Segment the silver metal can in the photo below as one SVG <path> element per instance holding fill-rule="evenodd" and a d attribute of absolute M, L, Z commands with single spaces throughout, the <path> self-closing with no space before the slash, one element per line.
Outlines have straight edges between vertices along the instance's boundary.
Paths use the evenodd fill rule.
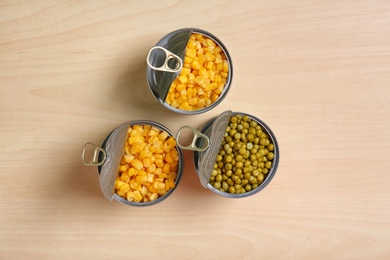
<path fill-rule="evenodd" d="M 177 113 L 188 115 L 200 114 L 208 111 L 214 108 L 221 103 L 228 93 L 232 83 L 233 71 L 232 61 L 229 53 L 224 45 L 217 37 L 206 31 L 194 28 L 184 28 L 171 32 L 158 41 L 155 46 L 149 52 L 147 58 L 147 63 L 146 74 L 149 87 L 156 99 L 166 108 Z M 225 85 L 217 100 L 206 107 L 190 111 L 174 107 L 165 102 L 171 85 L 180 74 L 183 67 L 183 63 L 187 44 L 192 34 L 200 34 L 205 36 L 215 42 L 222 50 L 227 60 L 228 66 L 228 73 Z"/>
<path fill-rule="evenodd" d="M 221 119 L 221 116 L 213 118 L 200 127 L 199 131 L 210 139 L 209 141 L 211 145 L 209 149 L 215 149 L 208 154 L 206 153 L 209 151 L 194 151 L 193 156 L 196 171 L 199 176 L 204 187 L 221 196 L 229 198 L 240 198 L 250 196 L 262 190 L 270 183 L 276 172 L 279 163 L 280 155 L 278 144 L 276 138 L 270 128 L 261 120 L 249 114 L 238 112 L 225 111 L 223 119 L 216 123 L 217 120 Z M 217 189 L 210 184 L 209 181 L 214 164 L 216 161 L 216 157 L 220 149 L 222 149 L 222 140 L 225 136 L 226 129 L 230 123 L 226 121 L 231 119 L 229 118 L 235 115 L 246 116 L 258 124 L 269 139 L 273 146 L 273 152 L 274 156 L 272 160 L 272 166 L 263 177 L 263 181 L 255 188 L 249 191 L 242 193 L 234 194 Z M 198 147 L 204 146 L 205 138 L 198 138 L 195 145 Z M 214 132 L 212 131 L 219 127 L 220 129 Z M 216 137 L 216 133 L 219 133 L 219 137 Z"/>
<path fill-rule="evenodd" d="M 128 128 L 138 125 L 146 126 L 151 126 L 162 131 L 168 132 L 168 137 L 174 137 L 173 133 L 166 127 L 156 122 L 148 120 L 134 120 L 123 124 L 114 129 L 106 138 L 100 147 L 90 143 L 85 144 L 82 151 L 82 161 L 85 166 L 97 166 L 98 170 L 100 187 L 102 192 L 107 199 L 111 201 L 114 199 L 124 204 L 134 206 L 147 206 L 154 205 L 164 200 L 171 195 L 179 184 L 184 170 L 184 160 L 183 153 L 180 147 L 176 145 L 174 149 L 177 150 L 179 158 L 177 168 L 177 175 L 175 181 L 175 186 L 171 188 L 163 195 L 154 200 L 143 202 L 130 201 L 122 197 L 115 193 L 115 185 L 116 179 L 119 173 L 119 167 L 124 150 L 125 143 L 127 139 Z M 93 153 L 93 158 L 88 161 L 86 157 L 87 150 L 91 150 L 92 147 Z"/>

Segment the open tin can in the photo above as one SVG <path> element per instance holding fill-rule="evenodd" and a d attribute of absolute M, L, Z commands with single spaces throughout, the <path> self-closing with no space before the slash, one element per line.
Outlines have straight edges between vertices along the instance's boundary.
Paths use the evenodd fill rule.
<path fill-rule="evenodd" d="M 163 37 L 149 52 L 146 59 L 147 63 L 146 74 L 149 87 L 156 99 L 166 108 L 177 113 L 189 115 L 204 113 L 212 109 L 222 102 L 229 90 L 232 82 L 233 71 L 232 60 L 226 48 L 220 40 L 209 32 L 200 29 L 192 28 L 184 28 L 172 32 Z M 195 52 L 195 48 L 200 49 Z M 176 83 L 181 86 L 175 86 Z"/>
<path fill-rule="evenodd" d="M 82 151 L 82 161 L 85 166 L 97 166 L 98 170 L 100 187 L 102 192 L 107 199 L 111 201 L 114 199 L 127 205 L 136 206 L 145 206 L 154 205 L 164 200 L 172 194 L 179 183 L 181 179 L 184 167 L 184 159 L 182 151 L 176 144 L 168 149 L 175 150 L 170 154 L 175 154 L 176 158 L 175 167 L 175 172 L 174 185 L 162 193 L 153 199 L 146 201 L 131 201 L 117 194 L 118 177 L 124 158 L 126 147 L 130 133 L 130 129 L 139 126 L 146 126 L 151 128 L 156 133 L 164 132 L 164 139 L 168 139 L 174 136 L 172 132 L 164 126 L 156 122 L 148 120 L 136 120 L 124 123 L 116 128 L 109 134 L 100 147 L 90 143 L 85 144 Z M 148 191 L 148 187 L 138 187 L 138 189 L 144 196 Z M 93 155 L 89 161 L 86 154 L 92 151 Z M 133 157 L 131 159 L 131 165 L 138 167 Z M 157 175 L 162 177 L 169 174 L 169 169 L 166 174 Z M 156 183 L 159 185 L 165 185 L 163 181 Z M 162 148 L 156 152 L 163 154 Z M 146 176 L 146 167 L 143 176 Z M 157 137 L 157 134 L 152 135 Z M 137 163 L 140 164 L 140 159 Z M 171 158 L 171 161 L 175 160 Z"/>
<path fill-rule="evenodd" d="M 199 150 L 194 149 L 193 156 L 195 167 L 201 183 L 203 187 L 209 189 L 219 195 L 230 198 L 240 198 L 249 196 L 254 194 L 265 188 L 270 182 L 275 174 L 279 163 L 279 149 L 277 141 L 271 129 L 261 120 L 251 115 L 239 112 L 225 111 L 220 115 L 210 120 L 193 133 L 198 133 L 204 138 L 194 138 L 194 147 L 208 147 L 207 149 Z M 244 122 L 237 124 L 233 122 L 233 116 L 237 121 L 237 118 L 243 118 Z M 243 129 L 241 134 L 237 134 L 236 128 Z M 214 181 L 214 185 L 210 183 Z"/>

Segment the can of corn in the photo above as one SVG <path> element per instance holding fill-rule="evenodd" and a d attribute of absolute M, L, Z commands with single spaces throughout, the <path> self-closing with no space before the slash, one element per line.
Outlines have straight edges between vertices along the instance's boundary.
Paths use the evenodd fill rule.
<path fill-rule="evenodd" d="M 280 157 L 278 143 L 271 129 L 262 121 L 256 117 L 248 114 L 239 112 L 226 111 L 217 117 L 213 118 L 200 127 L 199 131 L 209 138 L 210 147 L 204 151 L 193 151 L 193 158 L 196 171 L 204 188 L 210 189 L 213 192 L 224 197 L 231 198 L 240 198 L 250 196 L 265 188 L 271 181 L 275 174 L 277 169 Z M 207 138 L 197 138 L 195 147 L 204 147 L 204 143 Z"/>
<path fill-rule="evenodd" d="M 148 120 L 137 120 L 124 123 L 116 128 L 106 137 L 101 146 L 97 146 L 91 143 L 85 144 L 82 150 L 82 163 L 87 166 L 97 166 L 101 191 L 106 198 L 111 201 L 114 199 L 124 204 L 134 206 L 147 206 L 154 205 L 164 200 L 172 194 L 179 183 L 181 179 L 184 167 L 184 158 L 181 148 L 176 145 L 176 139 L 170 130 L 164 126 L 156 122 Z"/>
<path fill-rule="evenodd" d="M 185 28 L 171 32 L 158 41 L 154 47 L 150 49 L 146 59 L 147 63 L 146 74 L 149 87 L 156 99 L 166 108 L 177 113 L 191 115 L 203 113 L 208 111 L 220 104 L 227 94 L 231 86 L 233 74 L 233 70 L 232 61 L 229 53 L 224 45 L 217 37 L 206 31 L 194 28 Z"/>

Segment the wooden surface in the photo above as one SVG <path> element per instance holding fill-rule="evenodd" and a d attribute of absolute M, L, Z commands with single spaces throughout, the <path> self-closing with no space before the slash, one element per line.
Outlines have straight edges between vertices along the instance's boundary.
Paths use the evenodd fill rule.
<path fill-rule="evenodd" d="M 72 258 L 129 259 L 390 259 L 390 3 L 385 1 L 297 1 L 0 1 L 0 133 L 1 138 L 0 191 L 0 259 L 68 259 Z M 182 181 L 172 196 L 160 204 L 146 208 L 136 208 L 105 200 L 100 190 L 96 168 L 81 165 L 81 148 L 87 142 L 101 143 L 110 131 L 123 122 L 138 119 L 148 119 L 160 122 L 175 132 L 183 125 L 198 127 L 208 119 L 228 109 L 253 114 L 267 123 L 275 133 L 281 150 L 279 169 L 268 187 L 253 197 L 237 200 L 224 199 L 202 188 L 195 172 L 190 151 L 185 153 L 186 166 Z M 178 115 L 162 107 L 149 92 L 145 74 L 147 51 L 165 34 L 182 27 L 197 27 L 213 33 L 226 45 L 233 59 L 234 72 L 232 89 L 226 99 L 215 110 L 196 116 Z"/>

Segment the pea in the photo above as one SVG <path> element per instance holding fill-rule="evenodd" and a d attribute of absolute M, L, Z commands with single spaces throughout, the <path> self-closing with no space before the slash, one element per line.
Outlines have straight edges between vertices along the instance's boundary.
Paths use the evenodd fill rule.
<path fill-rule="evenodd" d="M 219 189 L 221 188 L 221 182 L 214 182 L 214 186 L 213 184 L 214 188 Z"/>
<path fill-rule="evenodd" d="M 227 182 L 225 181 L 223 182 L 222 183 L 222 189 L 225 191 L 227 191 L 229 186 Z"/>
<path fill-rule="evenodd" d="M 215 181 L 218 182 L 222 181 L 222 175 L 221 174 L 217 174 L 215 178 Z"/>
<path fill-rule="evenodd" d="M 270 169 L 272 165 L 273 164 L 269 161 L 268 161 L 266 162 L 265 163 L 265 168 Z"/>
<path fill-rule="evenodd" d="M 228 189 L 228 192 L 234 194 L 235 193 L 235 189 L 234 186 L 230 186 Z"/>
<path fill-rule="evenodd" d="M 274 157 L 274 153 L 270 152 L 267 154 L 267 159 L 270 160 L 272 160 Z"/>

